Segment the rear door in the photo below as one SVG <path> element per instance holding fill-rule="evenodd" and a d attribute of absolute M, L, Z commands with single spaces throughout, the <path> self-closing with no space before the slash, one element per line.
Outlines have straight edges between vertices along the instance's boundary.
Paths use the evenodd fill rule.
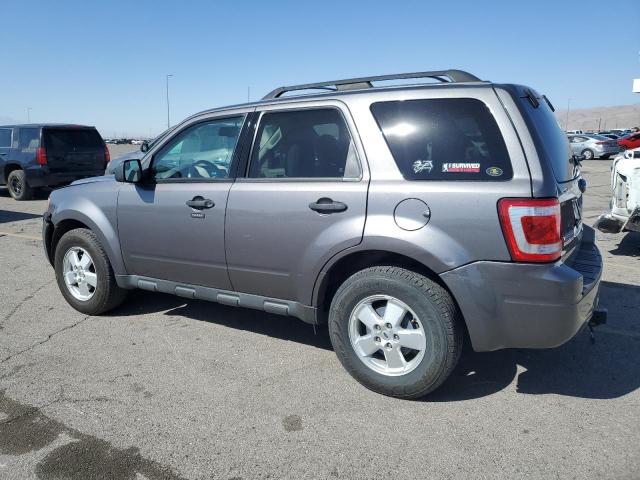
<path fill-rule="evenodd" d="M 105 144 L 98 132 L 93 128 L 66 127 L 56 128 L 43 128 L 43 139 L 47 157 L 47 162 L 50 172 L 56 174 L 62 173 L 87 174 L 94 174 L 98 172 L 103 172 L 106 167 Z"/>
<path fill-rule="evenodd" d="M 368 184 L 368 173 L 363 161 L 364 156 L 346 109 L 340 102 L 316 102 L 294 108 L 285 106 L 264 107 L 257 112 L 259 117 L 245 178 L 238 178 L 231 189 L 227 209 L 226 231 L 227 259 L 230 278 L 236 291 L 309 304 L 316 276 L 328 259 L 340 251 L 361 242 L 365 222 Z"/>

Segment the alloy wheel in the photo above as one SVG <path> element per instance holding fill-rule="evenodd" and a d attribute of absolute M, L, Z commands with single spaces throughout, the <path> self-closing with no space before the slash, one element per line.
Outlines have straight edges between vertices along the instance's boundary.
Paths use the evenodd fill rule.
<path fill-rule="evenodd" d="M 387 295 L 373 295 L 361 300 L 352 311 L 349 321 L 349 336 L 352 347 L 358 357 L 367 367 L 380 374 L 387 376 L 397 376 L 404 375 L 414 370 L 420 363 L 424 357 L 427 346 L 427 338 L 422 324 L 417 316 L 405 303 L 394 297 Z"/>
<path fill-rule="evenodd" d="M 72 247 L 66 253 L 63 259 L 63 273 L 65 284 L 73 297 L 81 301 L 87 301 L 91 299 L 95 293 L 97 286 L 97 276 L 93 259 L 86 250 L 80 247 Z"/>

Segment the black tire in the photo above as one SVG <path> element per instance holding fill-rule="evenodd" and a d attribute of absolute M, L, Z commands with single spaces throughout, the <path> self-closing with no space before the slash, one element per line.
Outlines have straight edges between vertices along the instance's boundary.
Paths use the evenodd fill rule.
<path fill-rule="evenodd" d="M 28 184 L 24 170 L 13 170 L 9 175 L 7 179 L 7 187 L 12 198 L 18 201 L 30 200 L 33 196 L 33 190 Z"/>
<path fill-rule="evenodd" d="M 435 282 L 424 276 L 403 268 L 388 266 L 376 266 L 359 271 L 346 280 L 339 288 L 332 300 L 329 315 L 329 331 L 332 344 L 340 361 L 347 371 L 360 383 L 373 391 L 390 396 L 407 399 L 413 399 L 422 397 L 438 388 L 448 377 L 459 360 L 463 343 L 463 324 L 455 304 L 447 291 Z M 351 344 L 349 336 L 349 319 L 353 310 L 362 299 L 375 294 L 391 295 L 409 306 L 420 320 L 426 335 L 430 342 L 423 358 L 414 370 L 399 376 L 388 376 L 374 371 L 359 359 Z"/>
<path fill-rule="evenodd" d="M 586 149 L 581 152 L 581 154 L 585 160 L 593 160 L 595 157 L 595 155 L 593 151 L 589 149 Z"/>
<path fill-rule="evenodd" d="M 81 312 L 90 315 L 98 315 L 108 311 L 120 305 L 126 299 L 127 291 L 118 287 L 112 267 L 102 246 L 94 233 L 87 229 L 75 229 L 63 234 L 56 247 L 54 260 L 56 278 L 59 288 L 65 299 L 72 307 Z M 63 272 L 63 261 L 65 254 L 73 247 L 80 247 L 87 251 L 93 260 L 97 279 L 97 283 L 94 294 L 89 300 L 83 301 L 74 297 L 65 283 Z"/>

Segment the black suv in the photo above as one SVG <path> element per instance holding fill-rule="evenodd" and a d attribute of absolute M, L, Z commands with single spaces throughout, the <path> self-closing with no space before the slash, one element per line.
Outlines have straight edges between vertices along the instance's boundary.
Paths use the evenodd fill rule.
<path fill-rule="evenodd" d="M 0 185 L 6 185 L 12 197 L 17 200 L 29 200 L 33 195 L 34 188 L 63 185 L 78 179 L 102 175 L 110 158 L 108 149 L 95 127 L 76 125 L 44 124 L 27 124 L 21 125 L 0 126 Z"/>

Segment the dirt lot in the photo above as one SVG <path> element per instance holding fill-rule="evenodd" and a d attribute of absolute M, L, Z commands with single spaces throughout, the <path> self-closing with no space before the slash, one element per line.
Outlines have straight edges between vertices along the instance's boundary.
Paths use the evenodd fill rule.
<path fill-rule="evenodd" d="M 467 352 L 450 380 L 435 394 L 423 401 L 410 402 L 387 398 L 367 391 L 348 376 L 332 352 L 327 333 L 293 319 L 150 293 L 133 292 L 126 304 L 106 317 L 87 317 L 71 309 L 60 296 L 53 274 L 42 253 L 40 229 L 46 198 L 18 204 L 0 187 L 0 479 L 181 478 L 318 478 L 369 479 L 387 476 L 398 478 L 640 478 L 640 234 L 597 235 L 606 265 L 600 303 L 609 309 L 609 324 L 597 330 L 595 346 L 585 331 L 559 349 L 544 351 L 513 350 L 479 354 Z M 590 186 L 585 199 L 586 222 L 591 224 L 608 203 L 609 161 L 591 161 L 583 169 Z"/>

